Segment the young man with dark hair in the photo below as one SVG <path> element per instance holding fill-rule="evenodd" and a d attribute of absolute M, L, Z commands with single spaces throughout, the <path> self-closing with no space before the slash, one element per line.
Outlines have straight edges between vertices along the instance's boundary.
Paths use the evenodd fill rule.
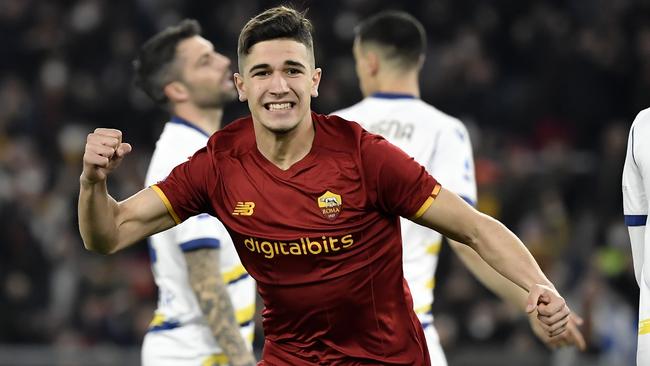
<path fill-rule="evenodd" d="M 309 23 L 301 12 L 279 6 L 255 16 L 242 30 L 238 48 L 240 71 L 234 75 L 240 101 L 247 101 L 252 115 L 235 121 L 211 137 L 206 147 L 174 169 L 166 179 L 118 203 L 107 194 L 106 177 L 131 149 L 118 130 L 98 129 L 88 137 L 79 200 L 79 227 L 87 249 L 109 253 L 166 228 L 204 211 L 219 217 L 228 229 L 246 269 L 258 282 L 258 290 L 264 302 L 263 323 L 266 337 L 262 365 L 430 365 L 424 334 L 412 307 L 412 300 L 402 274 L 399 216 L 405 216 L 472 246 L 488 263 L 529 292 L 527 311 L 538 309 L 545 331 L 552 335 L 564 332 L 570 311 L 522 243 L 498 221 L 480 213 L 442 186 L 411 158 L 379 136 L 367 133 L 357 124 L 310 111 L 311 98 L 316 96 L 322 70 L 315 67 Z M 306 42 L 299 37 L 309 34 Z"/>
<path fill-rule="evenodd" d="M 154 318 L 144 339 L 142 351 L 142 365 L 149 366 L 253 365 L 252 345 L 255 305 L 255 284 L 240 262 L 231 239 L 223 225 L 215 218 L 208 215 L 197 215 L 169 230 L 153 235 L 149 241 L 153 275 L 159 290 L 158 306 Z M 184 20 L 177 25 L 166 28 L 147 41 L 142 47 L 134 65 L 137 85 L 173 117 L 166 123 L 157 143 L 148 170 L 145 184 L 149 186 L 165 178 L 175 166 L 183 162 L 197 150 L 205 146 L 210 135 L 220 128 L 224 105 L 235 99 L 236 93 L 231 77 L 230 60 L 215 51 L 212 43 L 201 36 L 200 24 L 193 20 Z"/>
<path fill-rule="evenodd" d="M 403 150 L 426 168 L 445 188 L 454 192 L 471 205 L 475 205 L 477 197 L 472 150 L 469 133 L 461 121 L 444 113 L 420 99 L 419 74 L 423 64 L 427 45 L 426 34 L 421 23 L 408 13 L 397 11 L 383 11 L 363 21 L 357 26 L 353 49 L 359 83 L 364 99 L 357 104 L 331 114 L 362 124 L 368 131 L 379 134 Z M 413 297 L 414 309 L 424 329 L 432 364 L 442 366 L 447 364 L 433 321 L 433 310 L 435 274 L 442 238 L 441 234 L 402 218 L 401 222 L 404 274 Z M 501 297 L 523 310 L 526 305 L 527 292 L 492 269 L 471 247 L 449 239 L 450 246 L 480 281 Z M 567 344 L 576 344 L 580 349 L 585 347 L 582 336 L 574 323 L 570 322 L 569 331 L 555 337 L 548 337 L 543 333 L 535 316 L 531 314 L 530 319 L 531 325 L 540 339 L 551 347 Z"/>

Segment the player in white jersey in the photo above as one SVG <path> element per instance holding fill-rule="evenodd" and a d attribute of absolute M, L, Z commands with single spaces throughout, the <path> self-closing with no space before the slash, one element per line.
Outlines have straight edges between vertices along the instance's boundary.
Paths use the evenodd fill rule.
<path fill-rule="evenodd" d="M 413 157 L 420 163 L 446 188 L 456 193 L 473 206 L 476 201 L 476 188 L 471 146 L 467 130 L 461 122 L 441 112 L 411 94 L 383 93 L 373 93 L 357 104 L 349 108 L 333 113 L 347 119 L 359 122 L 369 131 L 383 136 Z M 435 285 L 435 272 L 442 241 L 442 235 L 402 217 L 401 224 L 403 248 L 404 275 L 408 283 L 413 299 L 414 309 L 424 329 L 433 365 L 445 365 L 444 357 L 433 322 L 432 306 L 433 302 L 433 289 Z"/>
<path fill-rule="evenodd" d="M 361 90 L 365 98 L 354 106 L 331 113 L 362 124 L 368 131 L 381 135 L 413 157 L 421 164 L 447 189 L 453 191 L 472 205 L 476 204 L 477 194 L 471 144 L 467 129 L 461 121 L 444 113 L 419 99 L 418 77 L 424 58 L 426 39 L 423 27 L 415 18 L 403 12 L 387 11 L 368 18 L 357 27 L 353 51 Z M 434 326 L 432 310 L 435 275 L 442 238 L 441 234 L 401 218 L 404 272 L 414 301 L 414 309 L 425 329 L 432 365 L 446 365 L 446 360 Z M 487 286 L 502 297 L 524 309 L 526 293 L 492 269 L 469 246 L 449 240 L 451 246 L 473 273 Z M 584 341 L 573 320 L 568 332 L 553 339 L 545 337 L 536 320 L 531 316 L 531 324 L 537 336 L 551 347 L 575 343 L 580 349 L 584 348 Z"/>
<path fill-rule="evenodd" d="M 635 276 L 640 289 L 639 312 L 639 324 L 637 354 L 637 365 L 650 365 L 650 250 L 644 246 L 650 245 L 650 231 L 647 226 L 647 218 L 650 207 L 650 148 L 646 145 L 650 138 L 650 109 L 645 109 L 638 114 L 631 127 L 628 140 L 628 144 L 622 179 L 623 202 L 625 223 L 628 227 L 631 244 Z"/>
<path fill-rule="evenodd" d="M 207 215 L 198 215 L 171 229 L 152 236 L 149 241 L 153 274 L 159 290 L 158 308 L 143 343 L 141 363 L 145 366 L 255 365 L 252 349 L 255 305 L 255 283 L 243 268 L 227 231 L 217 219 Z M 178 25 L 163 30 L 144 44 L 135 63 L 136 83 L 156 102 L 165 107 L 173 116 L 165 126 L 156 146 L 146 177 L 146 186 L 152 185 L 165 178 L 175 166 L 183 162 L 197 150 L 205 146 L 210 135 L 220 127 L 224 104 L 234 99 L 236 94 L 231 77 L 228 58 L 216 52 L 210 42 L 200 36 L 200 27 L 196 21 L 185 20 Z"/>

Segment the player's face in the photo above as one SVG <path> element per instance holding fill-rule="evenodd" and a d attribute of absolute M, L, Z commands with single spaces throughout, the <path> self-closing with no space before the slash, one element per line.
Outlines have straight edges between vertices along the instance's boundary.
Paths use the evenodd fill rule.
<path fill-rule="evenodd" d="M 314 67 L 313 55 L 305 45 L 297 41 L 286 39 L 278 39 L 256 43 L 241 63 L 241 72 L 234 75 L 240 101 L 248 101 L 249 108 L 255 123 L 276 134 L 285 134 L 293 130 L 302 123 L 310 123 L 311 119 L 310 110 L 311 97 L 316 97 L 321 75 L 321 70 Z"/>
<path fill-rule="evenodd" d="M 229 58 L 215 51 L 211 42 L 199 36 L 194 36 L 180 42 L 177 48 L 178 63 L 181 67 L 181 83 L 187 88 L 187 98 L 200 108 L 222 108 L 225 103 L 233 100 L 236 96 L 236 91 L 232 82 Z"/>

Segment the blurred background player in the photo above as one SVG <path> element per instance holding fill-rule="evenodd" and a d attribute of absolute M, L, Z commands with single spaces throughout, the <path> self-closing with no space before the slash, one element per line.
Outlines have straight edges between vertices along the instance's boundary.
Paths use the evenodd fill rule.
<path fill-rule="evenodd" d="M 356 29 L 353 51 L 360 88 L 364 99 L 351 107 L 331 113 L 362 124 L 369 131 L 381 135 L 413 157 L 421 164 L 446 188 L 456 193 L 474 207 L 477 195 L 471 142 L 467 129 L 461 121 L 444 113 L 420 99 L 419 74 L 424 61 L 427 43 L 424 28 L 420 22 L 408 13 L 399 11 L 384 11 L 366 19 Z M 441 234 L 402 218 L 401 222 L 404 271 L 414 302 L 414 309 L 424 329 L 433 365 L 445 365 L 446 361 L 433 320 L 432 308 L 434 299 L 435 273 L 442 241 Z M 476 277 L 490 289 L 523 310 L 527 293 L 492 269 L 467 245 L 449 239 L 450 245 Z M 541 331 L 535 318 L 531 315 L 530 322 L 537 336 L 549 346 L 575 344 L 583 350 L 585 346 L 583 338 L 573 322 L 568 331 L 559 337 L 549 338 Z"/>
<path fill-rule="evenodd" d="M 142 361 L 144 366 L 184 365 L 190 366 L 223 365 L 229 359 L 231 365 L 253 365 L 255 361 L 252 352 L 255 303 L 255 284 L 240 262 L 231 239 L 221 222 L 205 214 L 192 217 L 176 227 L 152 236 L 150 240 L 150 254 L 154 277 L 159 289 L 158 309 L 143 342 Z M 224 105 L 234 99 L 236 95 L 228 58 L 216 52 L 212 44 L 201 36 L 201 27 L 195 20 L 184 20 L 177 25 L 169 27 L 154 36 L 144 44 L 134 65 L 136 73 L 136 84 L 158 104 L 172 115 L 171 120 L 166 123 L 158 141 L 146 177 L 146 186 L 152 185 L 166 177 L 172 169 L 205 145 L 210 135 L 220 128 Z"/>
<path fill-rule="evenodd" d="M 631 127 L 628 140 L 628 144 L 622 180 L 624 215 L 630 238 L 636 279 L 640 289 L 637 355 L 637 365 L 650 365 L 650 270 L 648 266 L 650 262 L 650 249 L 645 247 L 650 243 L 650 232 L 647 228 L 647 216 L 650 209 L 650 149 L 647 144 L 650 139 L 650 109 L 645 109 L 638 114 Z"/>

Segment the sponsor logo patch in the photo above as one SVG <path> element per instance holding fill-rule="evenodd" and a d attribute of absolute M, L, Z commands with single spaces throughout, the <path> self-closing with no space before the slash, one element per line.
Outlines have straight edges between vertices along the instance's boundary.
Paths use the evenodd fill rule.
<path fill-rule="evenodd" d="M 250 202 L 250 201 L 245 202 L 239 201 L 241 202 L 237 202 L 233 212 L 232 211 L 232 215 L 239 216 L 252 216 L 254 212 L 255 204 L 254 202 Z"/>
<path fill-rule="evenodd" d="M 342 200 L 340 195 L 328 191 L 318 198 L 317 201 L 318 206 L 321 211 L 322 215 L 326 218 L 330 220 L 336 219 L 339 215 L 341 211 L 342 207 Z"/>

